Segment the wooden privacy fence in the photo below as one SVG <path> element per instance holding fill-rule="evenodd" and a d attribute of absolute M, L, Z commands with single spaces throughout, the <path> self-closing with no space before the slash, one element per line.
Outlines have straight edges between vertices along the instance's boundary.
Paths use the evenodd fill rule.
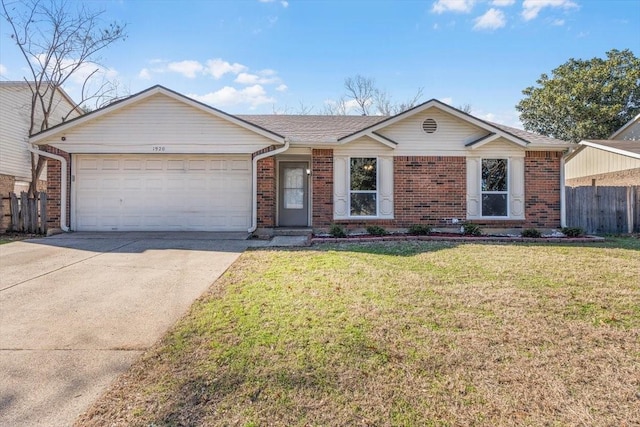
<path fill-rule="evenodd" d="M 46 209 L 47 201 L 47 196 L 45 192 L 38 192 L 34 198 L 30 198 L 26 192 L 22 192 L 19 197 L 14 193 L 10 193 L 8 197 L 2 197 L 0 200 L 0 210 L 3 214 L 1 226 L 12 232 L 39 233 L 46 234 L 47 230 L 47 213 Z M 5 211 L 4 206 L 6 203 L 9 207 L 9 215 L 4 214 Z"/>
<path fill-rule="evenodd" d="M 566 187 L 566 201 L 567 223 L 568 227 L 580 227 L 588 233 L 597 234 L 615 234 L 640 232 L 640 186 L 616 187 L 584 186 L 586 187 Z"/>

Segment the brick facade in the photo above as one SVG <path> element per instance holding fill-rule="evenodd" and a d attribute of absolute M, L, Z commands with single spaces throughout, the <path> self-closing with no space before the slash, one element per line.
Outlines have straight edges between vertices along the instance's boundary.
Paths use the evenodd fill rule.
<path fill-rule="evenodd" d="M 276 209 L 276 162 L 274 157 L 268 157 L 258 161 L 257 166 L 257 226 L 260 228 L 271 228 L 275 227 Z"/>
<path fill-rule="evenodd" d="M 312 205 L 312 225 L 315 227 L 328 227 L 333 221 L 333 181 L 334 177 L 333 156 L 333 149 L 312 149 L 312 192 L 313 196 Z"/>
<path fill-rule="evenodd" d="M 333 220 L 333 182 L 334 176 L 333 149 L 313 149 L 311 162 L 312 170 L 312 226 L 317 229 L 325 229 L 335 222 L 351 229 L 362 228 L 368 225 L 379 225 L 386 228 L 406 228 L 414 224 L 425 224 L 435 227 L 451 226 L 451 218 L 466 220 L 466 161 L 465 157 L 427 156 L 399 156 L 394 158 L 394 220 Z M 505 228 L 558 228 L 560 224 L 560 168 L 561 152 L 527 152 L 525 159 L 525 221 L 488 221 L 476 220 L 472 221 L 484 227 Z M 257 222 L 258 228 L 272 228 L 276 226 L 276 157 L 268 157 L 258 161 Z M 61 163 L 49 158 L 47 171 L 48 183 L 48 228 L 59 228 L 60 217 Z M 71 166 L 70 154 L 48 146 L 47 151 L 65 157 Z M 70 212 L 69 200 L 67 200 L 67 224 L 69 224 Z M 67 191 L 70 195 L 70 170 L 69 166 Z"/>
<path fill-rule="evenodd" d="M 47 168 L 47 223 L 49 229 L 60 228 L 61 202 L 62 165 L 58 160 L 48 159 Z M 66 224 L 70 225 L 70 208 L 71 174 L 71 158 L 69 154 L 63 151 L 47 145 L 46 151 L 53 154 L 59 155 L 65 158 L 68 164 L 67 177 L 67 184 L 66 217 Z"/>
<path fill-rule="evenodd" d="M 448 225 L 452 218 L 461 219 L 466 218 L 466 161 L 464 157 L 399 156 L 394 158 L 394 198 L 396 227 L 408 227 L 414 224 L 425 224 L 436 227 Z"/>
<path fill-rule="evenodd" d="M 407 228 L 414 224 L 425 224 L 434 227 L 451 227 L 453 218 L 463 221 L 466 219 L 466 158 L 453 156 L 402 156 L 394 157 L 394 220 L 333 220 L 333 173 L 332 150 L 313 150 L 313 210 L 313 228 L 325 229 L 333 223 L 342 225 L 349 229 L 363 228 L 369 225 L 377 225 L 387 228 Z M 512 229 L 532 228 L 543 228 L 547 229 L 560 227 L 560 168 L 561 152 L 527 152 L 525 159 L 525 220 L 496 220 L 486 221 L 473 219 L 473 222 L 484 227 Z"/>
<path fill-rule="evenodd" d="M 543 151 L 527 151 L 525 159 L 525 215 L 526 219 L 523 224 L 523 228 L 560 228 L 560 207 L 561 203 L 560 196 L 560 173 L 562 152 L 554 151 L 547 152 Z"/>

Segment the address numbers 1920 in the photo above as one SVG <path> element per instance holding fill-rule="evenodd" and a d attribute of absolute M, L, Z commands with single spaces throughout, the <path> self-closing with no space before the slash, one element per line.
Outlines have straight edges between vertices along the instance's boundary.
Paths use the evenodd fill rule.
<path fill-rule="evenodd" d="M 152 149 L 153 152 L 162 152 L 166 151 L 166 147 L 164 146 L 153 146 Z"/>

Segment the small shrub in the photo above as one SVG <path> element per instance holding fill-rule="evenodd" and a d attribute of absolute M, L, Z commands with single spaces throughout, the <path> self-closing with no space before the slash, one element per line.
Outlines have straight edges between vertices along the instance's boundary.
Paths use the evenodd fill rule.
<path fill-rule="evenodd" d="M 345 229 L 340 225 L 336 224 L 332 224 L 329 229 L 329 234 L 333 237 L 339 238 L 343 238 L 347 236 Z"/>
<path fill-rule="evenodd" d="M 562 233 L 566 235 L 564 236 L 571 237 L 580 237 L 584 235 L 584 231 L 582 228 L 576 227 L 564 227 L 566 228 L 562 228 Z"/>
<path fill-rule="evenodd" d="M 384 228 L 379 226 L 374 225 L 372 226 L 367 226 L 366 229 L 367 233 L 371 235 L 378 236 L 382 236 L 387 234 L 387 232 Z"/>
<path fill-rule="evenodd" d="M 408 232 L 409 234 L 416 235 L 428 235 L 430 234 L 432 230 L 430 226 L 426 225 L 418 224 L 414 224 L 409 227 Z"/>
<path fill-rule="evenodd" d="M 482 234 L 482 230 L 479 225 L 472 223 L 466 223 L 462 225 L 462 230 L 464 235 L 479 236 Z"/>
<path fill-rule="evenodd" d="M 538 230 L 534 228 L 529 228 L 531 229 L 526 229 L 521 232 L 521 236 L 527 238 L 538 238 L 542 237 L 542 233 Z"/>

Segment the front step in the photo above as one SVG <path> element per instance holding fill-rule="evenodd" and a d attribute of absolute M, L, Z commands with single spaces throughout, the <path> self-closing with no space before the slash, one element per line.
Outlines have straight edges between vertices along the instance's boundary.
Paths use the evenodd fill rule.
<path fill-rule="evenodd" d="M 273 229 L 273 236 L 311 236 L 313 231 L 312 228 L 301 228 L 299 227 L 295 228 L 279 227 Z"/>

